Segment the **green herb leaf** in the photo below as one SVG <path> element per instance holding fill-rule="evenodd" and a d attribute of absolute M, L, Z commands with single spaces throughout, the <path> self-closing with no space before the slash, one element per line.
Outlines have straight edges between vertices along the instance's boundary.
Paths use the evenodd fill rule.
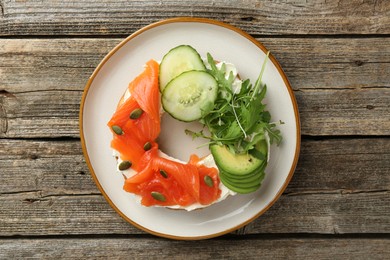
<path fill-rule="evenodd" d="M 271 123 L 271 114 L 266 110 L 266 106 L 263 101 L 267 91 L 267 86 L 262 83 L 262 76 L 264 72 L 269 53 L 268 53 L 254 86 L 251 84 L 249 79 L 242 81 L 241 87 L 237 94 L 233 92 L 233 85 L 235 78 L 232 72 L 226 75 L 226 65 L 223 63 L 218 69 L 213 58 L 209 52 L 206 58 L 211 68 L 206 70 L 218 81 L 218 97 L 214 104 L 214 108 L 207 114 L 203 116 L 200 122 L 206 126 L 210 132 L 210 136 L 205 136 L 203 131 L 195 132 L 188 130 L 185 132 L 195 138 L 202 137 L 210 140 L 209 144 L 219 143 L 218 144 L 226 145 L 233 153 L 245 153 L 252 152 L 257 157 L 265 156 L 256 152 L 255 145 L 261 140 L 265 139 L 265 133 L 269 136 L 271 144 L 273 143 L 280 144 L 282 140 L 282 135 L 276 123 Z"/>

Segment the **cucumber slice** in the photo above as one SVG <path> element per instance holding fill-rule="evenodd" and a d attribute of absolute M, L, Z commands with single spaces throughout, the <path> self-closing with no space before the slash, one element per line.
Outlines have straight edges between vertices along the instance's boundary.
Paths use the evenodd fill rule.
<path fill-rule="evenodd" d="M 194 70 L 198 70 L 205 71 L 206 69 L 204 64 L 198 52 L 192 47 L 188 45 L 180 45 L 170 50 L 163 58 L 160 64 L 159 75 L 159 80 L 160 90 L 162 93 L 167 84 L 174 78 L 186 71 Z"/>
<path fill-rule="evenodd" d="M 218 91 L 218 84 L 214 77 L 205 71 L 188 71 L 181 74 L 169 82 L 162 94 L 162 103 L 164 110 L 170 114 L 173 117 L 179 120 L 187 122 L 198 120 L 203 116 L 207 114 L 213 109 L 215 100 L 216 100 Z"/>

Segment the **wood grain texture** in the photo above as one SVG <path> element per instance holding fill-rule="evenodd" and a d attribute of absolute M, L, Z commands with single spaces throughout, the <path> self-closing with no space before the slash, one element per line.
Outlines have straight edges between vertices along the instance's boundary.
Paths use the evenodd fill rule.
<path fill-rule="evenodd" d="M 256 39 L 265 45 L 274 55 L 282 66 L 295 90 L 304 89 L 350 89 L 384 87 L 389 87 L 390 61 L 390 42 L 384 38 L 281 38 L 263 37 Z M 73 39 L 66 38 L 62 39 L 0 39 L 0 89 L 12 93 L 45 90 L 77 90 L 82 91 L 89 77 L 104 56 L 124 38 L 112 39 L 102 39 L 98 38 L 88 39 L 79 38 Z"/>
<path fill-rule="evenodd" d="M 302 140 L 301 151 L 297 167 L 293 177 L 286 191 L 288 193 L 319 191 L 339 190 L 346 193 L 350 192 L 390 190 L 390 138 L 370 138 L 366 139 L 360 138 L 346 139 L 338 138 L 327 140 Z"/>
<path fill-rule="evenodd" d="M 357 39 L 308 39 L 304 38 L 292 39 L 266 38 L 260 40 L 278 57 L 292 84 L 298 101 L 302 125 L 302 134 L 311 135 L 390 135 L 390 41 L 385 41 L 381 38 Z M 14 138 L 63 137 L 78 137 L 78 112 L 81 93 L 88 78 L 100 60 L 120 40 L 102 39 L 16 39 L 6 40 L 2 39 L 0 43 L 0 137 Z"/>
<path fill-rule="evenodd" d="M 0 139 L 0 177 L 2 180 L 0 184 L 0 195 L 5 193 L 9 194 L 21 192 L 28 192 L 32 191 L 39 192 L 42 196 L 53 194 L 71 195 L 82 194 L 99 194 L 98 190 L 91 177 L 83 156 L 79 140 L 50 141 L 18 140 L 14 140 Z"/>
<path fill-rule="evenodd" d="M 336 234 L 377 233 L 390 233 L 390 192 L 372 192 L 370 193 L 333 193 L 284 195 L 265 213 L 257 219 L 235 233 L 242 235 L 272 233 L 276 234 L 297 233 Z M 87 234 L 143 234 L 144 232 L 134 227 L 119 216 L 100 195 L 57 195 L 43 196 L 38 192 L 27 192 L 25 193 L 3 194 L 0 198 L 2 209 L 0 213 L 0 224 L 1 236 L 55 235 L 68 234 L 78 235 Z"/>
<path fill-rule="evenodd" d="M 316 233 L 327 234 L 350 233 L 390 233 L 390 180 L 388 174 L 390 167 L 390 139 L 355 139 L 314 141 L 308 140 L 303 142 L 301 158 L 292 182 L 286 192 L 274 206 L 256 221 L 237 231 L 237 234 L 291 233 Z M 23 235 L 97 234 L 138 234 L 143 233 L 123 220 L 110 207 L 100 194 L 87 171 L 82 158 L 79 141 L 23 141 L 2 139 L 0 145 L 6 149 L 0 149 L 0 177 L 2 181 L 0 185 L 0 236 Z"/>
<path fill-rule="evenodd" d="M 76 91 L 61 90 L 61 91 L 54 90 L 54 91 L 23 92 L 21 93 L 0 95 L 0 106 L 2 113 L 0 111 L 0 137 L 17 138 L 23 137 L 32 138 L 47 137 L 79 137 L 79 125 L 78 120 L 80 103 L 82 92 Z"/>
<path fill-rule="evenodd" d="M 302 90 L 295 93 L 298 105 L 301 121 L 301 133 L 305 135 L 319 136 L 346 135 L 390 135 L 390 87 L 384 88 L 360 89 L 336 90 Z"/>
<path fill-rule="evenodd" d="M 39 259 L 46 258 L 55 259 L 62 258 L 89 258 L 98 259 L 102 258 L 129 259 L 216 259 L 256 259 L 260 258 L 266 259 L 385 259 L 390 253 L 390 240 L 384 239 L 336 239 L 330 240 L 325 238 L 305 239 L 258 239 L 242 240 L 222 238 L 213 240 L 197 241 L 171 241 L 163 239 L 137 238 L 126 238 L 110 239 L 106 238 L 86 239 L 37 239 L 33 240 L 23 239 L 13 240 L 5 239 L 0 244 L 0 258 L 6 259 L 25 258 Z"/>
<path fill-rule="evenodd" d="M 64 259 L 69 258 L 160 259 L 264 259 L 389 259 L 390 252 L 390 0 L 327 0 L 303 1 L 225 0 L 201 1 L 155 0 L 146 1 L 80 0 L 59 1 L 43 0 L 0 0 L 0 259 Z M 176 16 L 205 17 L 228 23 L 244 30 L 262 42 L 278 60 L 289 78 L 299 106 L 303 138 L 300 157 L 295 174 L 282 196 L 267 212 L 246 226 L 225 236 L 205 241 L 172 241 L 151 236 L 129 224 L 112 209 L 100 193 L 92 179 L 82 154 L 79 138 L 78 121 L 79 106 L 83 89 L 88 79 L 103 57 L 126 36 L 151 23 Z"/>
<path fill-rule="evenodd" d="M 282 35 L 291 34 L 390 34 L 390 4 L 387 0 L 365 1 L 354 0 L 348 1 L 335 0 L 325 1 L 312 1 L 304 3 L 300 1 L 263 1 L 251 0 L 229 1 L 224 0 L 206 1 L 179 1 L 175 0 L 163 1 L 127 1 L 123 0 L 115 1 L 79 1 L 75 0 L 62 2 L 44 0 L 40 1 L 2 1 L 2 11 L 0 15 L 0 35 L 102 35 L 129 34 L 140 28 L 149 24 L 163 19 L 180 16 L 190 16 L 211 18 L 226 22 L 241 28 L 252 34 Z"/>

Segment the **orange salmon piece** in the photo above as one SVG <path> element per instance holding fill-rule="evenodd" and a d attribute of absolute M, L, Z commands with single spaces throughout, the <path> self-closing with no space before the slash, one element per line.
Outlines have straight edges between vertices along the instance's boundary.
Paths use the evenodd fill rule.
<path fill-rule="evenodd" d="M 120 153 L 120 156 L 122 160 L 127 160 L 132 162 L 132 168 L 137 168 L 137 165 L 139 161 L 145 152 L 142 145 L 140 145 L 138 141 L 136 139 L 132 138 L 128 138 L 127 136 L 123 135 L 120 136 L 115 134 L 111 142 L 111 147 Z M 131 147 L 131 149 L 128 148 Z"/>
<path fill-rule="evenodd" d="M 219 178 L 217 169 L 207 167 L 202 165 L 198 165 L 199 159 L 196 155 L 192 156 L 188 164 L 179 163 L 168 159 L 159 157 L 158 152 L 157 146 L 145 153 L 141 160 L 144 166 L 142 170 L 135 175 L 125 180 L 124 190 L 134 193 L 141 196 L 141 201 L 142 205 L 147 206 L 159 205 L 164 206 L 174 205 L 187 206 L 197 202 L 203 205 L 208 205 L 220 197 L 221 191 L 219 188 Z M 152 196 L 152 192 L 158 192 L 164 197 L 164 201 L 158 200 Z M 205 183 L 204 178 L 207 174 L 213 181 L 212 188 Z M 167 179 L 159 172 L 162 170 L 167 174 Z"/>
<path fill-rule="evenodd" d="M 218 170 L 215 168 L 210 168 L 202 165 L 198 167 L 200 182 L 200 192 L 199 190 L 200 196 L 200 204 L 205 205 L 211 204 L 213 202 L 219 198 L 221 194 L 221 189 L 220 191 L 219 186 L 220 181 L 219 179 Z M 213 186 L 208 186 L 204 180 L 204 179 L 206 175 L 210 177 L 211 178 L 213 182 Z"/>
<path fill-rule="evenodd" d="M 168 176 L 176 180 L 178 184 L 182 187 L 193 197 L 196 202 L 200 200 L 199 190 L 200 188 L 199 173 L 196 166 L 189 164 L 185 164 L 179 163 L 165 158 L 157 157 L 153 161 L 153 166 L 154 170 L 158 171 L 162 170 L 166 172 Z"/>
<path fill-rule="evenodd" d="M 207 167 L 203 165 L 199 165 L 200 159 L 197 155 L 193 154 L 190 157 L 189 164 L 191 164 L 196 165 L 199 173 L 200 185 L 200 192 L 199 190 L 200 196 L 200 204 L 205 205 L 211 204 L 213 202 L 219 198 L 221 194 L 221 190 L 219 188 L 220 179 L 219 178 L 219 174 L 217 169 L 212 167 Z M 213 185 L 211 187 L 206 184 L 205 180 L 204 180 L 206 175 L 210 177 L 212 180 Z"/>
<path fill-rule="evenodd" d="M 141 159 L 141 163 L 145 166 L 140 172 L 126 180 L 123 188 L 126 191 L 134 193 L 142 197 L 141 201 L 142 205 L 146 206 L 161 205 L 161 206 L 176 205 L 187 206 L 199 200 L 198 192 L 192 188 L 189 179 L 197 187 L 198 178 L 192 176 L 198 172 L 191 166 L 184 164 L 176 163 L 158 156 L 158 148 L 157 146 L 145 153 L 145 156 Z M 158 192 L 164 196 L 165 201 L 161 201 L 157 200 L 151 196 L 152 192 Z M 159 171 L 164 169 L 168 176 L 166 179 Z M 183 170 L 189 167 L 193 171 L 186 174 Z M 176 170 L 181 169 L 181 172 Z M 187 189 L 191 186 L 190 190 Z"/>
<path fill-rule="evenodd" d="M 156 126 L 160 127 L 160 95 L 158 83 L 159 65 L 155 60 L 149 60 L 146 64 L 145 70 L 129 84 L 129 89 L 131 94 L 137 101 L 142 110 L 149 114 L 152 119 L 156 124 Z"/>

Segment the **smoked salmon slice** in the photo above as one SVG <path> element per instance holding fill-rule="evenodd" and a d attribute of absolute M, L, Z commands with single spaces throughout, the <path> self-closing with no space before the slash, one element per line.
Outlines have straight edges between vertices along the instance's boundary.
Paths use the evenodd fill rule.
<path fill-rule="evenodd" d="M 111 142 L 111 147 L 120 153 L 120 157 L 122 160 L 126 160 L 132 162 L 134 168 L 138 168 L 138 163 L 141 158 L 145 152 L 143 148 L 135 138 L 129 138 L 126 136 L 114 135 L 114 136 Z M 131 149 L 128 148 L 131 147 Z"/>
<path fill-rule="evenodd" d="M 146 67 L 143 73 L 142 73 L 131 82 L 128 87 L 132 96 L 136 99 L 141 108 L 156 122 L 156 126 L 160 127 L 160 95 L 158 83 L 159 64 L 155 60 L 151 60 L 146 63 Z"/>
<path fill-rule="evenodd" d="M 199 159 L 195 161 L 191 158 L 190 162 L 186 164 L 173 161 L 159 156 L 157 146 L 146 152 L 141 160 L 145 166 L 142 170 L 132 177 L 126 179 L 124 186 L 124 190 L 134 193 L 142 197 L 141 203 L 146 206 L 157 205 L 167 206 L 174 205 L 187 206 L 196 202 L 205 205 L 211 204 L 220 197 L 221 191 L 219 188 L 219 180 L 218 171 L 214 168 L 207 167 L 203 165 L 198 165 Z M 152 192 L 157 192 L 164 196 L 164 201 L 160 201 L 151 196 Z M 206 174 L 214 181 L 212 186 L 207 185 L 204 181 Z M 162 170 L 166 175 L 165 177 L 161 173 Z"/>
<path fill-rule="evenodd" d="M 221 190 L 218 188 L 220 180 L 219 179 L 219 173 L 217 169 L 212 167 L 207 167 L 203 165 L 199 164 L 200 160 L 200 159 L 197 155 L 193 154 L 192 154 L 189 161 L 189 164 L 196 165 L 199 173 L 199 179 L 204 181 L 201 181 L 200 182 L 200 187 L 199 185 L 200 191 L 200 204 L 205 205 L 207 205 L 213 202 L 219 198 L 221 194 Z M 210 177 L 212 181 L 212 186 L 207 185 L 207 184 L 204 180 L 206 176 Z"/>
<path fill-rule="evenodd" d="M 200 182 L 198 169 L 195 165 L 179 163 L 165 158 L 160 157 L 156 157 L 153 161 L 152 167 L 157 171 L 162 170 L 166 172 L 168 176 L 168 178 L 171 177 L 193 197 L 195 201 L 200 202 L 200 192 L 199 194 L 200 186 Z"/>
<path fill-rule="evenodd" d="M 151 60 L 146 63 L 146 69 L 130 83 L 128 89 L 131 95 L 130 97 L 124 101 L 122 99 L 116 111 L 108 123 L 109 126 L 117 125 L 122 128 L 125 132 L 131 133 L 138 136 L 137 137 L 141 143 L 145 143 L 147 141 L 154 141 L 158 136 L 160 132 L 160 96 L 158 82 L 158 72 L 159 66 L 157 62 L 153 60 Z M 134 120 L 129 120 L 129 116 L 134 110 L 140 108 L 144 112 L 141 117 Z"/>

